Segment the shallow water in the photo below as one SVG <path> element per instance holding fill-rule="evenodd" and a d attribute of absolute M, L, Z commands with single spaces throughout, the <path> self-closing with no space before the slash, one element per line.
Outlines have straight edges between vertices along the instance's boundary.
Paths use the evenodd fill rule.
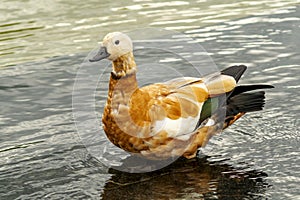
<path fill-rule="evenodd" d="M 272 199 L 300 199 L 299 186 L 300 177 L 299 170 L 299 104 L 300 52 L 299 48 L 300 22 L 300 10 L 299 1 L 245 1 L 238 3 L 234 1 L 176 1 L 172 2 L 132 1 L 112 2 L 84 1 L 53 1 L 32 1 L 3 1 L 0 5 L 0 77 L 0 93 L 1 99 L 0 128 L 1 132 L 0 143 L 0 199 L 81 199 L 85 198 L 98 199 Z M 119 30 L 128 31 L 148 26 L 176 30 L 188 35 L 204 47 L 220 69 L 233 64 L 245 64 L 250 67 L 240 82 L 245 83 L 272 83 L 276 88 L 268 91 L 266 109 L 262 112 L 248 114 L 221 135 L 214 137 L 206 147 L 202 149 L 198 159 L 188 161 L 180 160 L 165 169 L 150 173 L 132 175 L 109 169 L 96 159 L 88 152 L 75 127 L 72 112 L 72 93 L 76 74 L 83 60 L 96 45 L 98 39 L 108 32 Z M 180 67 L 180 62 L 165 58 L 171 55 L 161 52 L 158 56 L 154 51 L 136 51 L 138 63 L 152 63 L 152 52 L 162 62 Z M 100 82 L 96 98 L 100 101 L 97 106 L 99 113 L 103 105 L 105 91 Z M 151 76 L 141 73 L 139 78 L 145 82 L 152 78 L 165 79 L 161 72 L 151 72 Z M 99 139 L 104 136 L 99 132 Z"/>

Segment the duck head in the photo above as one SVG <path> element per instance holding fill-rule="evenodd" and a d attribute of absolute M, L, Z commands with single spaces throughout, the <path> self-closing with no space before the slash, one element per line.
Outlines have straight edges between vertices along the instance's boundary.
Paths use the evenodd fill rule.
<path fill-rule="evenodd" d="M 133 48 L 132 42 L 130 38 L 125 34 L 120 32 L 114 32 L 107 34 L 104 38 L 101 44 L 100 49 L 96 55 L 91 59 L 88 61 L 93 62 L 99 61 L 105 58 L 109 60 L 114 61 L 120 57 L 131 52 L 132 52 Z"/>

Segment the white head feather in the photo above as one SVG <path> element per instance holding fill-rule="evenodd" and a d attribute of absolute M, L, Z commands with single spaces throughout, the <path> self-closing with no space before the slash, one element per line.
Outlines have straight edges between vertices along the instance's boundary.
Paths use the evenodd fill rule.
<path fill-rule="evenodd" d="M 121 56 L 133 51 L 133 47 L 131 39 L 126 34 L 119 32 L 114 32 L 107 34 L 104 38 L 102 44 L 102 46 L 106 47 L 107 53 L 111 54 L 110 55 L 107 59 L 113 61 L 115 60 Z"/>

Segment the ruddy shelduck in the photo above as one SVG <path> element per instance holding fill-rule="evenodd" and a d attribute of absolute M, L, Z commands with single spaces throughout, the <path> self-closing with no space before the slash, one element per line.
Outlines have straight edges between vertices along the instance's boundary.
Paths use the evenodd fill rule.
<path fill-rule="evenodd" d="M 103 113 L 102 120 L 104 130 L 109 140 L 115 145 L 129 152 L 136 153 L 150 159 L 164 159 L 172 157 L 181 156 L 188 158 L 192 158 L 196 156 L 198 148 L 205 146 L 211 137 L 226 128 L 247 112 L 257 111 L 262 110 L 265 100 L 264 91 L 248 92 L 253 90 L 274 87 L 270 85 L 237 85 L 237 83 L 247 67 L 243 65 L 229 67 L 218 73 L 208 75 L 201 78 L 193 77 L 186 77 L 174 79 L 163 83 L 156 83 L 139 88 L 136 77 L 137 69 L 133 53 L 133 45 L 131 40 L 126 34 L 119 32 L 114 32 L 106 35 L 104 38 L 99 51 L 89 62 L 94 62 L 104 59 L 108 59 L 112 61 L 112 69 L 107 100 Z"/>

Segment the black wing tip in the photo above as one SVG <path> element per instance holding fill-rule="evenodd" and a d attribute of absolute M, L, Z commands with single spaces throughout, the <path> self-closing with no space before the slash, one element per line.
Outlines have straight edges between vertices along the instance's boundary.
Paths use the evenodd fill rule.
<path fill-rule="evenodd" d="M 264 88 L 267 89 L 275 88 L 275 86 L 271 85 L 264 85 Z"/>
<path fill-rule="evenodd" d="M 275 88 L 275 86 L 267 84 L 254 84 L 251 86 L 256 87 L 258 87 L 255 89 L 268 89 Z"/>
<path fill-rule="evenodd" d="M 224 74 L 228 75 L 232 73 L 233 72 L 239 71 L 243 71 L 243 72 L 247 70 L 248 67 L 245 65 L 235 65 L 228 67 L 222 70 L 221 73 Z"/>
<path fill-rule="evenodd" d="M 273 85 L 263 84 L 254 84 L 252 85 L 239 85 L 231 92 L 229 96 L 233 97 L 234 96 L 242 93 L 247 92 L 254 90 L 265 89 L 271 89 L 275 87 Z"/>
<path fill-rule="evenodd" d="M 229 67 L 221 71 L 221 74 L 224 75 L 232 76 L 236 81 L 237 83 L 241 77 L 247 69 L 247 66 L 245 65 L 234 65 Z M 259 84 L 261 85 L 257 85 L 261 87 L 260 89 L 276 88 L 272 85 L 264 84 L 266 85 Z"/>
<path fill-rule="evenodd" d="M 235 79 L 237 83 L 241 77 L 246 70 L 247 70 L 247 66 L 243 65 L 233 65 L 235 66 L 231 66 L 221 71 L 221 74 L 231 76 Z"/>

